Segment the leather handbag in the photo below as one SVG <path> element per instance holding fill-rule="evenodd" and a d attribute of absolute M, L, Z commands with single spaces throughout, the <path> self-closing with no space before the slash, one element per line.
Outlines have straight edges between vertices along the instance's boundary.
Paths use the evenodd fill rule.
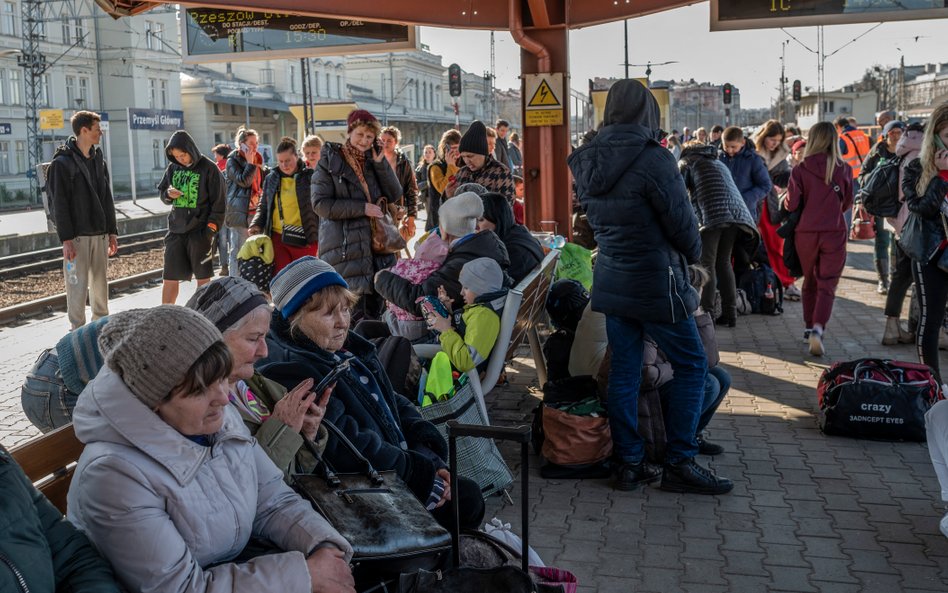
<path fill-rule="evenodd" d="M 394 471 L 377 471 L 344 434 L 329 421 L 323 420 L 322 424 L 344 449 L 349 451 L 362 467 L 362 473 L 336 474 L 309 439 L 304 439 L 305 445 L 318 461 L 316 473 L 294 475 L 295 488 L 311 501 L 317 510 L 351 545 L 354 551 L 352 563 L 357 579 L 362 575 L 372 578 L 397 576 L 401 573 L 440 568 L 451 552 L 451 535 L 441 527 Z"/>
<path fill-rule="evenodd" d="M 866 240 L 875 238 L 876 234 L 874 217 L 867 212 L 864 206 L 857 204 L 853 209 L 852 225 L 850 235 L 850 240 Z"/>
<path fill-rule="evenodd" d="M 378 204 L 382 211 L 382 217 L 371 217 L 372 253 L 379 255 L 397 253 L 406 248 L 407 244 L 405 240 L 400 233 L 398 225 L 392 213 L 389 209 L 387 200 L 383 198 L 379 200 Z"/>

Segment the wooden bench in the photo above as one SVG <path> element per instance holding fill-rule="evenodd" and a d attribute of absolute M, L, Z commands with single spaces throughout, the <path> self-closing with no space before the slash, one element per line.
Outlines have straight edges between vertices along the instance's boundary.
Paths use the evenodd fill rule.
<path fill-rule="evenodd" d="M 72 423 L 56 430 L 33 439 L 11 450 L 10 453 L 36 487 L 65 515 L 67 494 L 75 467 L 84 446 L 75 436 Z"/>
<path fill-rule="evenodd" d="M 538 326 L 545 312 L 545 306 L 548 293 L 553 282 L 559 252 L 553 249 L 544 259 L 538 267 L 508 292 L 501 318 L 501 324 L 496 344 L 491 354 L 482 380 L 475 369 L 466 373 L 484 417 L 488 418 L 485 400 L 485 395 L 494 388 L 502 373 L 505 364 L 511 360 L 525 337 L 529 342 L 536 369 L 538 380 L 541 386 L 547 381 L 547 371 L 539 339 Z M 440 345 L 415 345 L 414 350 L 420 357 L 430 359 L 440 350 Z"/>

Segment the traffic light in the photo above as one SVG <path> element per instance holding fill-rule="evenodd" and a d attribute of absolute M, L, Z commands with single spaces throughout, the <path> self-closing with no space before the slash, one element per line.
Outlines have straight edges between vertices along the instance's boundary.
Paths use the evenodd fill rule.
<path fill-rule="evenodd" d="M 794 80 L 792 87 L 792 100 L 796 102 L 801 101 L 801 80 Z"/>
<path fill-rule="evenodd" d="M 729 83 L 725 83 L 723 86 L 723 104 L 731 104 L 732 100 L 732 85 Z"/>
<path fill-rule="evenodd" d="M 462 93 L 461 73 L 461 69 L 459 65 L 453 62 L 449 67 L 449 94 L 453 97 L 459 97 Z"/>

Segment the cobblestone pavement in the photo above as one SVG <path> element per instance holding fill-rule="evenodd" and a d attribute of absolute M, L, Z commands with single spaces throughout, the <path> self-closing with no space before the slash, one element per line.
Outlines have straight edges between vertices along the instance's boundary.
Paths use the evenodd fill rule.
<path fill-rule="evenodd" d="M 733 388 L 711 424 L 709 439 L 726 447 L 725 455 L 700 460 L 736 482 L 733 493 L 719 497 L 672 494 L 650 487 L 631 493 L 614 491 L 605 480 L 543 480 L 538 473 L 539 459 L 531 457 L 531 543 L 547 563 L 571 570 L 579 577 L 582 592 L 616 593 L 875 592 L 931 592 L 948 590 L 948 541 L 938 532 L 938 521 L 944 511 L 925 444 L 860 441 L 822 436 L 817 428 L 815 387 L 820 373 L 831 361 L 879 355 L 915 361 L 914 346 L 881 347 L 883 297 L 876 294 L 870 243 L 853 244 L 826 339 L 827 357 L 818 360 L 805 353 L 800 303 L 786 302 L 784 315 L 741 317 L 736 329 L 717 332 L 723 363 L 733 377 Z M 0 328 L 0 377 L 0 442 L 9 447 L 37 434 L 19 409 L 19 384 L 40 350 L 53 345 L 67 327 L 62 315 L 16 328 Z M 532 362 L 526 349 L 509 367 L 510 384 L 496 389 L 488 398 L 493 423 L 505 425 L 528 422 L 540 395 Z M 515 507 L 492 497 L 486 517 L 499 516 L 519 530 L 519 486 L 512 488 Z M 113 310 L 157 303 L 157 288 L 113 301 Z M 519 470 L 519 451 L 506 445 L 500 446 L 516 475 Z"/>

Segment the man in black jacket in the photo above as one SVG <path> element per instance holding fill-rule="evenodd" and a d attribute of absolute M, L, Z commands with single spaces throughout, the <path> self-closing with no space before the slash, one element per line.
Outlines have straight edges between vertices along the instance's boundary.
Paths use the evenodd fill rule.
<path fill-rule="evenodd" d="M 698 449 L 695 433 L 702 407 L 707 361 L 693 316 L 699 297 L 689 281 L 688 265 L 698 263 L 702 249 L 696 220 L 674 157 L 658 143 L 659 107 L 651 93 L 635 79 L 616 82 L 608 93 L 602 130 L 592 141 L 575 151 L 568 159 L 580 198 L 599 246 L 591 304 L 592 310 L 606 315 L 608 341 L 612 351 L 608 402 L 610 423 L 615 453 L 620 461 L 615 488 L 628 491 L 662 478 L 662 490 L 720 495 L 730 491 L 734 485 L 693 461 Z M 644 442 L 638 431 L 638 400 L 641 383 L 644 337 L 646 333 L 657 343 L 673 367 L 675 382 L 667 398 L 665 421 L 667 451 L 663 473 L 644 462 Z"/>
<path fill-rule="evenodd" d="M 169 164 L 158 186 L 161 202 L 174 206 L 168 218 L 169 231 L 165 239 L 162 304 L 174 304 L 178 295 L 180 281 L 188 281 L 194 276 L 198 287 L 208 283 L 213 273 L 212 257 L 215 237 L 224 221 L 225 205 L 225 182 L 218 166 L 200 152 L 191 136 L 185 130 L 178 130 L 172 134 L 165 149 Z"/>
<path fill-rule="evenodd" d="M 101 138 L 100 115 L 87 111 L 78 111 L 70 119 L 74 135 L 56 151 L 47 173 L 47 192 L 50 197 L 57 233 L 63 245 L 68 317 L 72 328 L 78 328 L 86 323 L 85 306 L 87 295 L 91 304 L 93 320 L 108 315 L 107 257 L 116 254 L 118 249 L 116 216 L 109 180 L 109 172 L 100 149 L 96 147 Z"/>

